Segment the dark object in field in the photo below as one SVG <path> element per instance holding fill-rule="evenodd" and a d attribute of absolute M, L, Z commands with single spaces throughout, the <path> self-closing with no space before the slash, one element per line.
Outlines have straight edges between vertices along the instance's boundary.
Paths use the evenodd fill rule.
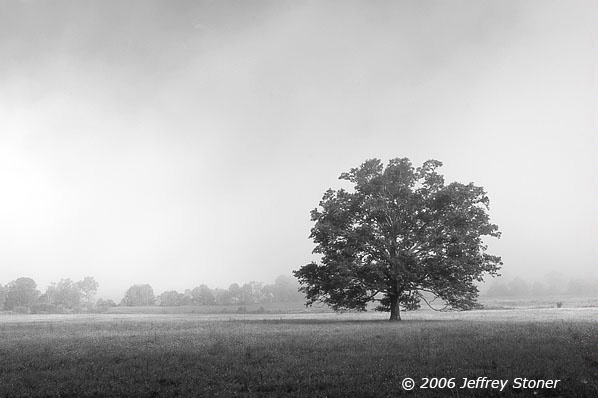
<path fill-rule="evenodd" d="M 557 302 L 556 305 L 557 308 L 561 308 L 563 304 L 562 302 Z"/>

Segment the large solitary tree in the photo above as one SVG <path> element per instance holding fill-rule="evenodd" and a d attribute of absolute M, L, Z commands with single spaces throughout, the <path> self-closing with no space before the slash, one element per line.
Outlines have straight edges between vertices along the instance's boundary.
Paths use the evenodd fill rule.
<path fill-rule="evenodd" d="M 326 303 L 336 310 L 365 310 L 368 303 L 378 301 L 377 310 L 390 312 L 390 320 L 400 320 L 400 309 L 417 309 L 422 300 L 428 303 L 430 296 L 442 299 L 446 308 L 463 309 L 476 308 L 478 291 L 475 282 L 482 281 L 484 274 L 496 275 L 502 264 L 500 257 L 487 254 L 483 236 L 500 237 L 498 227 L 490 222 L 487 212 L 489 200 L 484 189 L 473 184 L 451 183 L 445 186 L 444 177 L 436 172 L 443 163 L 430 159 L 420 167 L 414 168 L 408 158 L 390 160 L 386 168 L 379 159 L 368 160 L 359 167 L 342 174 L 339 179 L 349 181 L 355 187 L 350 191 L 343 189 L 326 191 L 318 208 L 311 211 L 311 218 L 315 223 L 310 236 L 316 245 L 313 253 L 321 255 L 321 263 L 312 262 L 293 272 L 302 285 L 300 289 L 306 296 L 308 306 L 318 301 Z"/>

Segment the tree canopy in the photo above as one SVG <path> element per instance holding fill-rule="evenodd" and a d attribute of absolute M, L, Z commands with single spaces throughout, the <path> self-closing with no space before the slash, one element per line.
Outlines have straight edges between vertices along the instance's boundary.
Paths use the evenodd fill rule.
<path fill-rule="evenodd" d="M 121 302 L 121 305 L 128 306 L 143 306 L 154 305 L 155 301 L 155 297 L 153 289 L 149 284 L 141 284 L 137 285 L 134 285 L 129 288 Z"/>
<path fill-rule="evenodd" d="M 40 292 L 36 289 L 37 285 L 33 279 L 26 277 L 22 277 L 13 281 L 8 284 L 4 306 L 6 310 L 11 310 L 17 307 L 30 307 L 36 301 L 40 294 Z"/>
<path fill-rule="evenodd" d="M 486 253 L 487 247 L 482 240 L 483 236 L 500 237 L 498 226 L 490 223 L 488 212 L 489 200 L 484 189 L 473 184 L 451 183 L 445 186 L 444 177 L 436 172 L 443 163 L 430 159 L 420 167 L 414 168 L 408 158 L 390 160 L 386 168 L 379 159 L 368 160 L 360 166 L 340 175 L 339 179 L 352 183 L 354 188 L 351 192 L 344 189 L 327 190 L 317 208 L 312 210 L 311 218 L 314 223 L 310 237 L 316 245 L 313 252 L 321 256 L 321 263 L 312 262 L 294 272 L 310 305 L 318 301 L 326 303 L 336 310 L 365 310 L 368 303 L 378 301 L 377 310 L 390 311 L 390 320 L 400 320 L 400 309 L 415 309 L 431 295 L 441 299 L 448 308 L 469 309 L 476 307 L 478 290 L 474 282 L 483 280 L 484 274 L 496 275 L 502 264 L 500 257 Z"/>
<path fill-rule="evenodd" d="M 91 305 L 93 298 L 97 291 L 99 287 L 98 283 L 93 277 L 87 276 L 82 280 L 76 283 L 79 288 L 84 299 L 87 304 Z"/>
<path fill-rule="evenodd" d="M 81 292 L 78 283 L 73 282 L 69 277 L 65 279 L 61 279 L 58 283 L 53 283 L 46 289 L 46 295 L 49 302 L 55 305 L 66 308 L 75 308 L 81 305 Z"/>

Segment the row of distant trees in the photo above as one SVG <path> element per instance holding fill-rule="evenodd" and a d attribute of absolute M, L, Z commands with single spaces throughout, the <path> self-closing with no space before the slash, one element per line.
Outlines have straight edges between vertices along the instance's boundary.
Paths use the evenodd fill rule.
<path fill-rule="evenodd" d="M 293 277 L 281 275 L 277 277 L 273 284 L 264 284 L 260 282 L 249 282 L 242 285 L 235 283 L 231 284 L 228 289 L 215 288 L 211 289 L 204 284 L 181 292 L 171 290 L 155 295 L 152 287 L 148 284 L 140 284 L 131 286 L 126 292 L 120 303 L 121 306 L 172 306 L 195 305 L 201 306 L 214 305 L 245 305 L 261 303 L 283 302 L 300 300 L 304 297 L 299 293 L 297 281 Z M 94 301 L 99 285 L 93 277 L 88 277 L 76 282 L 70 279 L 62 279 L 58 282 L 50 284 L 44 293 L 37 289 L 37 284 L 33 279 L 26 277 L 21 277 L 9 283 L 5 286 L 0 285 L 0 310 L 5 310 L 19 312 L 57 312 L 79 310 L 91 310 L 117 306 L 113 300 L 98 299 Z"/>
<path fill-rule="evenodd" d="M 211 289 L 205 284 L 180 292 L 174 290 L 166 291 L 156 296 L 150 284 L 135 285 L 130 287 L 126 292 L 120 304 L 124 306 L 148 306 L 155 305 L 172 307 L 173 306 L 196 305 L 200 306 L 217 305 L 246 305 L 262 303 L 283 302 L 294 301 L 303 299 L 303 295 L 298 292 L 298 284 L 295 279 L 289 276 L 281 275 L 275 279 L 274 284 L 265 284 L 253 281 L 240 285 L 236 283 L 231 284 L 228 289 L 215 288 Z"/>
<path fill-rule="evenodd" d="M 529 282 L 522 278 L 518 277 L 508 280 L 501 278 L 492 281 L 485 293 L 487 297 L 526 297 L 533 296 L 535 297 L 561 295 L 574 295 L 589 296 L 598 294 L 598 280 L 584 279 L 571 279 L 568 281 L 561 280 L 548 281 L 544 282 L 540 281 Z"/>
<path fill-rule="evenodd" d="M 43 294 L 37 288 L 37 284 L 33 279 L 26 277 L 21 277 L 9 283 L 5 286 L 0 285 L 0 310 L 8 310 L 20 312 L 24 312 L 32 310 L 36 312 L 52 312 L 59 309 L 90 308 L 94 306 L 93 300 L 99 286 L 98 282 L 92 277 L 88 277 L 76 282 L 70 279 L 62 279 L 58 282 L 50 284 Z"/>

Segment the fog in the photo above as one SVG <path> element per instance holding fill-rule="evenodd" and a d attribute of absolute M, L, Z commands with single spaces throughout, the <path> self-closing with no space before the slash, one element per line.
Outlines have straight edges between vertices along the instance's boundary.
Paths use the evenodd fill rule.
<path fill-rule="evenodd" d="M 488 241 L 491 253 L 503 256 L 505 277 L 541 278 L 555 273 L 577 278 L 598 278 L 598 153 L 596 91 L 598 4 L 586 1 L 425 1 L 421 2 L 205 1 L 29 1 L 2 1 L 0 17 L 0 285 L 24 275 L 33 278 L 41 289 L 63 277 L 78 280 L 89 274 L 100 283 L 98 296 L 119 299 L 132 283 L 150 283 L 156 292 L 187 289 L 204 283 L 214 288 L 254 280 L 268 283 L 313 260 L 309 211 L 317 205 L 327 187 L 340 188 L 339 174 L 371 158 L 409 157 L 416 166 L 428 159 L 441 159 L 446 181 L 473 182 L 486 188 L 491 201 L 490 216 L 503 233 L 500 241 Z"/>

